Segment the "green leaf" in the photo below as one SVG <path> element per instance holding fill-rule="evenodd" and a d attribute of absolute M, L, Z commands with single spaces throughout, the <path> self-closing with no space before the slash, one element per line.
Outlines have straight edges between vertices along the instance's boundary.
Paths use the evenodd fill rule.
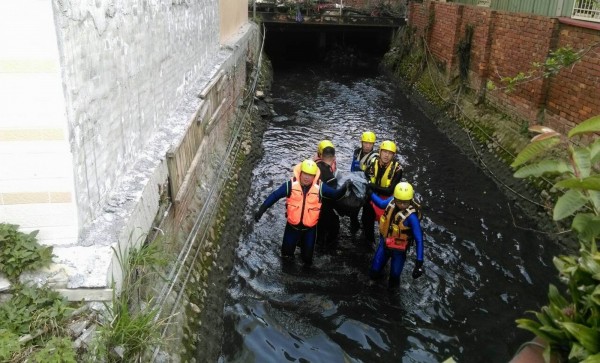
<path fill-rule="evenodd" d="M 600 217 L 594 214 L 588 213 L 578 213 L 574 218 L 571 227 L 574 231 L 576 231 L 579 237 L 587 241 L 590 241 L 594 238 L 600 236 Z"/>
<path fill-rule="evenodd" d="M 581 363 L 600 363 L 600 352 L 599 354 L 595 354 L 587 357 L 585 360 L 581 361 Z"/>
<path fill-rule="evenodd" d="M 549 286 L 549 291 L 548 295 L 550 303 L 562 309 L 568 306 L 568 302 L 559 292 L 555 285 L 551 284 Z"/>
<path fill-rule="evenodd" d="M 591 255 L 587 254 L 588 255 L 583 255 L 580 259 L 581 268 L 588 273 L 592 275 L 596 275 L 600 274 L 600 264 L 593 259 Z"/>
<path fill-rule="evenodd" d="M 588 177 L 581 179 L 577 178 L 573 178 L 567 179 L 560 181 L 554 185 L 555 187 L 562 188 L 578 189 L 593 190 L 600 191 L 600 175 L 593 175 L 595 176 Z"/>
<path fill-rule="evenodd" d="M 584 348 L 590 352 L 597 352 L 600 348 L 600 333 L 595 329 L 590 328 L 584 325 L 569 322 L 561 323 L 561 324 Z"/>
<path fill-rule="evenodd" d="M 576 149 L 569 147 L 574 162 L 576 167 L 579 172 L 579 178 L 585 178 L 589 176 L 591 169 L 591 165 L 590 150 L 587 148 L 578 148 Z"/>
<path fill-rule="evenodd" d="M 554 336 L 545 332 L 540 329 L 541 325 L 539 323 L 529 319 L 517 319 L 516 321 L 518 328 L 524 329 L 529 331 L 545 340 L 547 342 L 553 342 L 556 340 Z"/>
<path fill-rule="evenodd" d="M 554 208 L 553 215 L 553 219 L 556 221 L 561 220 L 567 217 L 572 215 L 576 212 L 588 202 L 588 198 L 585 197 L 580 191 L 572 189 L 573 190 L 568 190 L 565 194 L 558 198 L 557 202 Z"/>
<path fill-rule="evenodd" d="M 514 173 L 514 177 L 519 178 L 523 178 L 533 176 L 537 177 L 546 174 L 563 174 L 568 173 L 573 174 L 573 169 L 565 161 L 559 160 L 543 160 L 537 163 L 524 166 L 519 169 Z"/>
<path fill-rule="evenodd" d="M 588 133 L 600 132 L 600 114 L 589 119 L 584 121 L 569 131 L 568 136 L 570 138 L 577 135 Z"/>
<path fill-rule="evenodd" d="M 593 164 L 594 164 L 599 161 L 600 161 L 600 138 L 598 138 L 591 144 L 588 147 L 590 151 L 590 159 L 592 163 Z"/>
<path fill-rule="evenodd" d="M 597 214 L 598 212 L 600 215 L 600 192 L 592 190 L 589 190 L 588 193 L 589 197 L 593 204 Z"/>
<path fill-rule="evenodd" d="M 514 168 L 525 163 L 526 162 L 536 156 L 551 148 L 560 142 L 560 137 L 553 137 L 551 138 L 545 139 L 529 143 L 516 157 L 511 166 Z"/>

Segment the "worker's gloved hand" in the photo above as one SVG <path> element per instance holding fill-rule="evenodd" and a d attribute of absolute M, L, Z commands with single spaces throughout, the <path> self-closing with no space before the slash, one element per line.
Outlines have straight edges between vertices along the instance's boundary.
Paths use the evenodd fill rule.
<path fill-rule="evenodd" d="M 423 261 L 416 260 L 415 262 L 415 266 L 413 270 L 412 275 L 413 279 L 416 279 L 420 277 L 424 272 L 423 265 Z"/>
<path fill-rule="evenodd" d="M 259 221 L 264 213 L 266 209 L 264 206 L 265 205 L 261 205 L 259 209 L 255 212 L 254 217 L 255 222 L 259 222 Z"/>

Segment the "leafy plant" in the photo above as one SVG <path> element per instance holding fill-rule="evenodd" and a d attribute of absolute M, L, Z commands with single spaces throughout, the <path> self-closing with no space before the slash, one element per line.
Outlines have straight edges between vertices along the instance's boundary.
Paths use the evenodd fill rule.
<path fill-rule="evenodd" d="M 57 292 L 45 287 L 41 288 L 17 285 L 10 299 L 0 305 L 0 331 L 5 330 L 18 335 L 26 334 L 36 330 L 53 331 L 60 330 L 60 323 L 64 321 L 68 315 L 71 309 L 67 306 L 65 301 Z"/>
<path fill-rule="evenodd" d="M 28 234 L 18 231 L 18 225 L 0 223 L 0 272 L 4 273 L 11 282 L 16 283 L 22 272 L 45 267 L 51 263 L 52 259 L 52 247 L 39 245 L 36 238 L 38 231 L 34 231 Z"/>
<path fill-rule="evenodd" d="M 12 332 L 5 329 L 0 329 L 0 361 L 4 362 L 9 361 L 13 356 L 13 355 L 21 349 L 21 343 L 20 343 L 17 335 Z"/>
<path fill-rule="evenodd" d="M 34 362 L 43 363 L 77 363 L 76 353 L 72 345 L 72 341 L 68 338 L 64 337 L 54 337 L 49 340 L 43 349 L 34 354 L 33 358 Z"/>
<path fill-rule="evenodd" d="M 554 207 L 553 219 L 558 221 L 573 216 L 571 228 L 577 235 L 580 243 L 579 256 L 556 256 L 553 261 L 558 270 L 561 281 L 566 283 L 568 294 L 564 297 L 555 286 L 550 285 L 548 297 L 550 302 L 538 312 L 533 312 L 537 320 L 523 319 L 516 320 L 519 327 L 531 331 L 547 343 L 543 358 L 548 362 L 553 354 L 558 354 L 564 357 L 570 362 L 600 362 L 600 253 L 597 247 L 597 240 L 600 235 L 600 175 L 597 167 L 600 160 L 600 139 L 584 138 L 579 137 L 600 132 L 600 115 L 585 121 L 575 127 L 565 136 L 548 127 L 534 126 L 529 129 L 539 134 L 517 156 L 512 164 L 515 168 L 519 167 L 514 176 L 519 178 L 536 177 L 546 174 L 560 175 L 553 187 L 562 192 Z M 539 159 L 543 155 L 547 155 L 557 146 L 562 147 L 568 156 L 564 159 Z"/>

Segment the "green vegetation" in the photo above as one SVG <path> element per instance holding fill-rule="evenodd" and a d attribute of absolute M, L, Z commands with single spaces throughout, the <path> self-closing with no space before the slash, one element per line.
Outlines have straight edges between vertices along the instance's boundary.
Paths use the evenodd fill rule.
<path fill-rule="evenodd" d="M 159 238 L 149 244 L 144 245 L 137 249 L 133 248 L 126 255 L 119 250 L 113 249 L 123 273 L 123 280 L 120 295 L 113 291 L 112 302 L 104 304 L 106 313 L 100 325 L 96 339 L 86 356 L 86 361 L 117 362 L 139 360 L 147 349 L 163 345 L 165 342 L 160 339 L 164 321 L 158 319 L 158 307 L 154 305 L 151 297 L 147 302 L 143 300 L 143 288 L 150 285 L 155 279 L 160 278 L 159 267 L 167 266 L 168 258 L 159 247 L 161 239 Z"/>
<path fill-rule="evenodd" d="M 121 294 L 114 294 L 110 304 L 105 304 L 106 316 L 98 322 L 99 328 L 91 347 L 87 352 L 77 352 L 73 344 L 73 340 L 67 327 L 70 322 L 77 318 L 73 314 L 74 310 L 61 295 L 46 286 L 37 287 L 18 283 L 21 272 L 32 270 L 50 265 L 52 255 L 52 248 L 39 246 L 35 232 L 28 234 L 18 231 L 18 225 L 0 224 L 0 270 L 9 277 L 12 283 L 10 297 L 0 305 L 0 362 L 59 362 L 64 363 L 81 361 L 92 362 L 113 362 L 132 361 L 139 358 L 150 347 L 158 346 L 163 342 L 159 339 L 163 321 L 157 320 L 157 308 L 149 301 L 142 301 L 142 286 L 152 284 L 157 267 L 166 266 L 168 258 L 159 248 L 160 239 L 136 249 L 131 249 L 126 258 L 122 254 L 115 251 L 124 273 Z M 94 316 L 84 317 L 93 320 Z"/>
<path fill-rule="evenodd" d="M 18 226 L 10 224 L 0 223 L 0 272 L 4 274 L 12 283 L 18 282 L 18 277 L 25 271 L 30 271 L 48 266 L 52 260 L 52 247 L 38 245 L 36 237 L 38 230 L 28 234 L 18 231 Z"/>
<path fill-rule="evenodd" d="M 561 281 L 567 285 L 568 294 L 564 297 L 555 286 L 550 285 L 548 297 L 550 302 L 538 312 L 533 312 L 537 320 L 523 319 L 516 320 L 519 327 L 530 331 L 548 343 L 543 356 L 548 363 L 552 354 L 558 354 L 569 362 L 584 362 L 591 363 L 600 361 L 600 253 L 597 247 L 597 240 L 600 235 L 600 175 L 597 168 L 600 157 L 600 139 L 585 138 L 600 132 L 600 115 L 583 122 L 574 128 L 565 136 L 552 129 L 541 126 L 534 126 L 529 129 L 539 134 L 517 156 L 512 166 L 518 169 L 515 174 L 516 178 L 538 177 L 544 175 L 559 175 L 553 187 L 561 193 L 553 209 L 553 219 L 557 221 L 573 217 L 571 228 L 577 235 L 580 243 L 579 256 L 572 255 L 555 257 L 554 263 L 558 270 Z M 550 153 L 554 147 L 562 148 L 568 156 L 563 159 L 549 158 L 539 158 Z"/>
<path fill-rule="evenodd" d="M 19 277 L 22 272 L 48 266 L 52 258 L 52 248 L 40 246 L 36 240 L 37 231 L 27 234 L 18 231 L 18 225 L 0 224 L 0 271 L 8 277 L 12 284 L 12 291 L 9 299 L 0 304 L 0 361 L 5 362 L 18 362 L 31 359 L 36 362 L 74 362 L 75 352 L 65 326 L 72 310 L 59 294 L 46 287 L 38 287 L 20 284 Z"/>

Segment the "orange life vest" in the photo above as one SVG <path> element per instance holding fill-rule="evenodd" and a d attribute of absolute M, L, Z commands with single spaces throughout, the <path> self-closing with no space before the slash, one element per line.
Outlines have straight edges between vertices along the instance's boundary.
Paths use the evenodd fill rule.
<path fill-rule="evenodd" d="M 392 249 L 405 250 L 408 245 L 410 236 L 409 237 L 410 228 L 404 225 L 404 221 L 413 213 L 417 213 L 418 218 L 421 219 L 420 207 L 417 203 L 412 204 L 405 210 L 394 213 L 395 205 L 393 199 L 386 208 L 384 213 L 379 220 L 379 227 L 381 235 L 383 236 L 387 247 Z"/>
<path fill-rule="evenodd" d="M 300 181 L 301 163 L 293 168 L 294 176 L 291 180 L 291 189 L 290 194 L 286 201 L 286 206 L 287 210 L 286 214 L 288 223 L 295 226 L 301 224 L 306 227 L 312 227 L 316 225 L 318 221 L 322 202 L 320 196 L 320 184 L 319 180 L 320 174 L 318 170 L 313 183 L 310 187 L 305 195 L 302 187 Z"/>

